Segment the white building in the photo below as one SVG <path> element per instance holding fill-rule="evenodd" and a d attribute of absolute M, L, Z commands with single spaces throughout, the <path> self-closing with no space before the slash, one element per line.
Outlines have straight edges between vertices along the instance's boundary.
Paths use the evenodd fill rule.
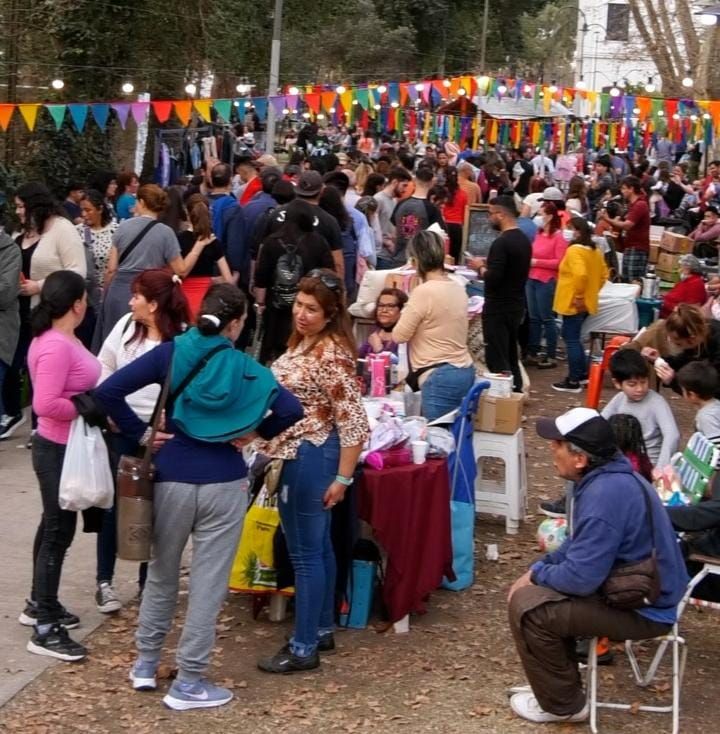
<path fill-rule="evenodd" d="M 658 90 L 660 82 L 656 67 L 646 50 L 632 17 L 628 3 L 621 0 L 578 0 L 579 7 L 575 70 L 576 85 L 582 75 L 587 88 L 598 91 L 626 80 L 632 84 L 646 84 L 651 76 Z M 666 0 L 669 6 L 673 4 L 673 0 Z"/>

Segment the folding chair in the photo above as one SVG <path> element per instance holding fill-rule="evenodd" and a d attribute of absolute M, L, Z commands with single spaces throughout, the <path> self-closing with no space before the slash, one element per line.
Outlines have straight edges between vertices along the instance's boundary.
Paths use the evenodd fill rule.
<path fill-rule="evenodd" d="M 684 673 L 687 654 L 686 640 L 679 633 L 679 624 L 683 613 L 687 605 L 699 606 L 720 609 L 720 604 L 693 598 L 692 594 L 695 588 L 709 575 L 720 575 L 720 558 L 700 555 L 691 555 L 689 560 L 703 563 L 703 567 L 690 581 L 677 609 L 677 620 L 669 634 L 652 639 L 660 643 L 646 673 L 642 672 L 633 647 L 636 641 L 626 640 L 625 649 L 637 685 L 644 688 L 650 685 L 654 680 L 663 657 L 668 646 L 672 646 L 672 701 L 669 705 L 655 706 L 608 702 L 599 702 L 597 696 L 597 655 L 596 650 L 597 638 L 591 639 L 588 663 L 588 677 L 587 690 L 590 709 L 590 723 L 592 734 L 597 734 L 597 708 L 603 708 L 661 713 L 672 713 L 672 734 L 679 734 L 680 690 Z"/>

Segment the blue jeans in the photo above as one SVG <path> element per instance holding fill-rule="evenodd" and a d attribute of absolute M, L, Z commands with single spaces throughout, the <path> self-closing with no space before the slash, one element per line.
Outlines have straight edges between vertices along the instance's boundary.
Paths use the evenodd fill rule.
<path fill-rule="evenodd" d="M 569 376 L 570 381 L 577 382 L 587 377 L 587 359 L 581 341 L 581 332 L 583 323 L 589 314 L 581 313 L 569 316 L 563 316 L 561 334 L 566 346 Z"/>
<path fill-rule="evenodd" d="M 307 441 L 301 443 L 295 459 L 284 461 L 281 479 L 280 516 L 295 574 L 295 630 L 290 643 L 293 654 L 303 657 L 312 655 L 316 649 L 319 635 L 333 630 L 335 618 L 335 596 L 336 562 L 331 540 L 331 512 L 323 507 L 323 496 L 337 474 L 340 456 L 340 443 L 336 433 L 332 433 L 324 444 L 318 447 Z"/>
<path fill-rule="evenodd" d="M 422 385 L 421 389 L 422 399 L 422 414 L 428 421 L 432 421 L 447 413 L 460 407 L 464 398 L 474 383 L 475 379 L 475 370 L 473 366 L 460 368 L 450 365 L 444 365 L 434 369 Z"/>
<path fill-rule="evenodd" d="M 545 282 L 533 279 L 528 279 L 526 287 L 526 292 L 529 320 L 529 331 L 528 354 L 535 357 L 540 349 L 542 333 L 544 329 L 547 358 L 552 360 L 556 358 L 557 338 L 557 329 L 554 316 L 553 305 L 556 283 L 555 279 Z"/>

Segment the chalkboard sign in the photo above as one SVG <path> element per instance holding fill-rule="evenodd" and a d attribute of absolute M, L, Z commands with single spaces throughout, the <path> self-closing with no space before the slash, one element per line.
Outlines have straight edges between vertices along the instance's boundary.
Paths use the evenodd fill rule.
<path fill-rule="evenodd" d="M 481 204 L 474 204 L 466 208 L 463 235 L 463 250 L 470 252 L 473 256 L 486 257 L 493 241 L 498 237 L 499 233 L 493 228 L 489 218 L 489 206 Z"/>

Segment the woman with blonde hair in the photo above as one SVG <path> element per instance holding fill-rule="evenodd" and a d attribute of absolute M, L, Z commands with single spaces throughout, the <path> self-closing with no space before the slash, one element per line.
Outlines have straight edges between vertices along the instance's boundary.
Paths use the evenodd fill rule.
<path fill-rule="evenodd" d="M 211 230 L 211 215 L 206 199 L 200 194 L 194 194 L 188 198 L 186 205 L 191 229 L 180 233 L 178 239 L 183 257 L 188 259 L 195 248 L 202 248 L 194 265 L 183 281 L 182 287 L 189 303 L 191 319 L 195 321 L 202 300 L 213 282 L 222 282 L 233 283 L 234 281 L 221 244 Z M 220 277 L 215 277 L 218 272 Z"/>

